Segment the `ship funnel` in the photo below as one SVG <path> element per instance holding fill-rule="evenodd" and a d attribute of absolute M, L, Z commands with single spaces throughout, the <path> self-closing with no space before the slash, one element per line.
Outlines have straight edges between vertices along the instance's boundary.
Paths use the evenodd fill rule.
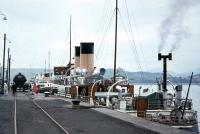
<path fill-rule="evenodd" d="M 161 60 L 163 60 L 163 86 L 162 84 L 163 90 L 163 100 L 164 98 L 163 104 L 165 110 L 167 107 L 167 97 L 168 99 L 167 94 L 167 60 L 172 60 L 172 54 L 170 53 L 167 55 L 163 55 L 160 53 L 158 54 L 158 58 L 159 62 Z"/>
<path fill-rule="evenodd" d="M 80 67 L 80 46 L 75 46 L 75 62 L 74 60 L 75 68 L 76 68 Z"/>
<path fill-rule="evenodd" d="M 85 69 L 87 70 L 89 75 L 91 75 L 94 69 L 94 43 L 90 42 L 83 42 L 85 43 L 81 43 L 80 46 L 80 67 L 81 69 Z"/>

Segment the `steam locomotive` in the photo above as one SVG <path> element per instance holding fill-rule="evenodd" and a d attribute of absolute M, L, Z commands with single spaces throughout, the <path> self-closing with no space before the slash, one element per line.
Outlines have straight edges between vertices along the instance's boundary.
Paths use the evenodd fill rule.
<path fill-rule="evenodd" d="M 26 78 L 23 74 L 20 73 L 18 74 L 14 77 L 13 81 L 17 90 L 23 90 L 24 91 L 28 89 L 28 85 L 26 83 L 27 79 Z"/>

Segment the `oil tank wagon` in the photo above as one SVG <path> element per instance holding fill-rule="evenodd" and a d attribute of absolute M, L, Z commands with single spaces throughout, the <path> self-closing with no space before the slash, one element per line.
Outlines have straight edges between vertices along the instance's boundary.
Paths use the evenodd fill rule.
<path fill-rule="evenodd" d="M 26 82 L 27 81 L 26 77 L 22 74 L 21 73 L 17 74 L 14 78 L 13 81 L 17 89 L 25 91 L 26 89 L 25 81 Z"/>

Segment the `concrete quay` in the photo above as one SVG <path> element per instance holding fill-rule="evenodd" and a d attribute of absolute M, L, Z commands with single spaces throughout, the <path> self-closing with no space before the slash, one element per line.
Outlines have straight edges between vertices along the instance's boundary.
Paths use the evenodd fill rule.
<path fill-rule="evenodd" d="M 20 111 L 17 115 L 18 121 L 18 125 L 19 132 L 24 133 L 35 134 L 33 133 L 42 134 L 51 133 L 51 132 L 60 134 L 61 132 L 52 124 L 50 120 L 45 117 L 42 112 L 37 109 L 31 102 L 33 100 L 36 102 L 53 117 L 56 121 L 72 134 L 119 134 L 125 133 L 126 134 L 176 134 L 190 134 L 192 133 L 183 130 L 177 129 L 171 127 L 156 123 L 145 120 L 141 118 L 135 117 L 126 113 L 121 113 L 117 111 L 105 108 L 100 108 L 92 107 L 86 103 L 82 102 L 80 104 L 80 108 L 73 108 L 71 102 L 72 100 L 68 98 L 54 97 L 56 96 L 44 97 L 43 93 L 35 96 L 28 97 L 22 93 L 17 93 L 16 97 L 18 101 L 17 106 Z M 13 112 L 14 108 L 13 104 L 14 96 L 10 93 L 7 95 L 0 96 L 0 134 L 13 134 L 13 117 Z"/>

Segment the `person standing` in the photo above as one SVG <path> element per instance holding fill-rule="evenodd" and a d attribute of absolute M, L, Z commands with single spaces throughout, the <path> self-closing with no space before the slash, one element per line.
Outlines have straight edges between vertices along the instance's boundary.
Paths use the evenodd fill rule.
<path fill-rule="evenodd" d="M 32 91 L 34 95 L 37 93 L 38 93 L 38 88 L 35 82 L 32 87 Z"/>
<path fill-rule="evenodd" d="M 4 83 L 4 92 L 6 96 L 8 93 L 8 87 L 6 83 Z"/>
<path fill-rule="evenodd" d="M 15 95 L 16 90 L 16 86 L 14 82 L 12 86 L 13 95 Z"/>

